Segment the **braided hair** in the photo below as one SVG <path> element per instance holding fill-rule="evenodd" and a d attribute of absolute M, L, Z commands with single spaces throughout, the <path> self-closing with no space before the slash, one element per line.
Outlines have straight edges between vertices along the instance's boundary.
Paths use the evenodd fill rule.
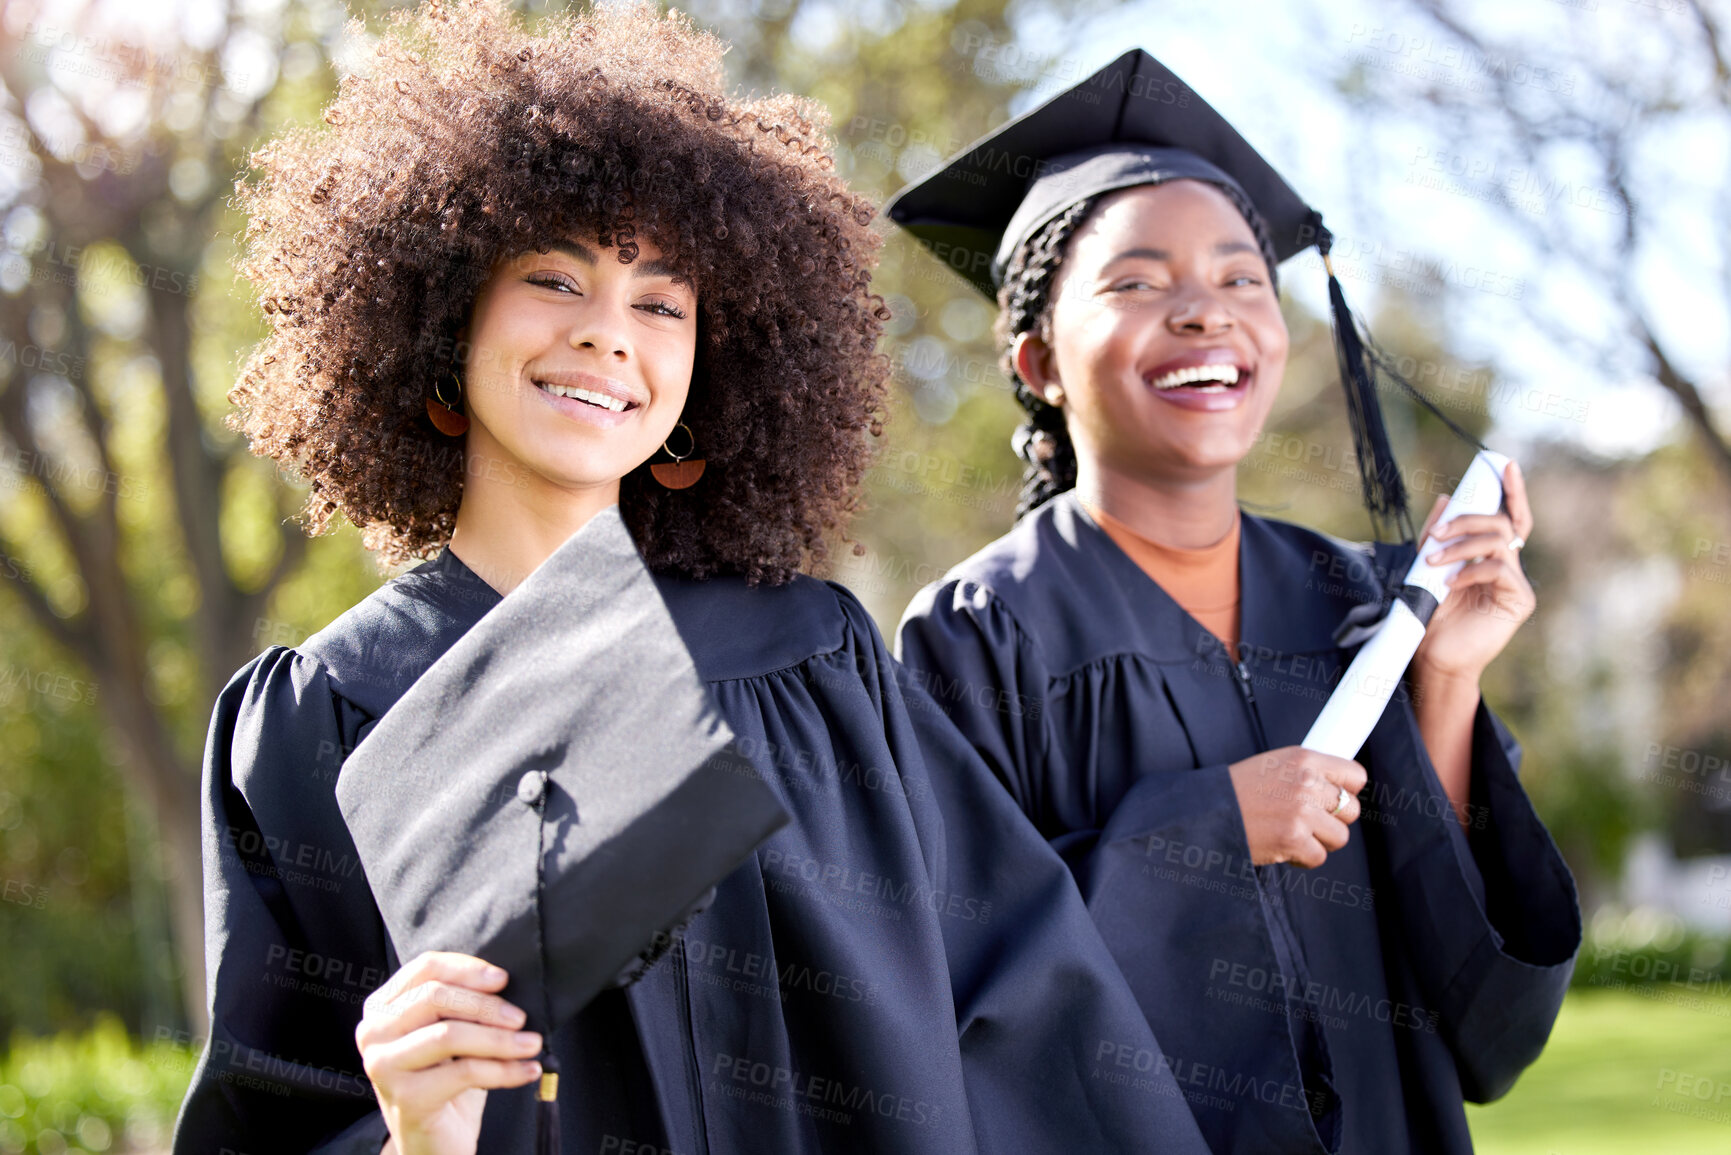
<path fill-rule="evenodd" d="M 1016 513 L 1017 520 L 1076 485 L 1076 454 L 1062 408 L 1046 402 L 1016 370 L 1013 351 L 1017 336 L 1030 331 L 1049 345 L 1051 340 L 1052 292 L 1069 241 L 1107 194 L 1101 193 L 1078 202 L 1041 227 L 1018 246 L 1010 259 L 998 295 L 999 313 L 993 328 L 1000 350 L 1000 367 L 1015 383 L 1015 396 L 1027 415 L 1012 437 L 1012 447 L 1026 465 Z M 1248 222 L 1268 268 L 1271 288 L 1278 294 L 1277 264 L 1267 224 L 1245 194 L 1234 186 L 1205 181 L 1229 198 Z"/>

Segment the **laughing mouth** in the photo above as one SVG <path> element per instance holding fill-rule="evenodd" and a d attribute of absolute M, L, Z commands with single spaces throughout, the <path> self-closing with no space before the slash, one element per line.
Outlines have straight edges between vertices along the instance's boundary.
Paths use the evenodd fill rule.
<path fill-rule="evenodd" d="M 1176 369 L 1150 381 L 1150 385 L 1157 390 L 1166 390 L 1189 387 L 1194 393 L 1218 393 L 1227 391 L 1237 386 L 1242 378 L 1249 376 L 1233 364 L 1205 364 Z"/>
<path fill-rule="evenodd" d="M 623 412 L 637 407 L 636 403 L 622 400 L 603 392 L 570 385 L 565 385 L 536 380 L 534 384 L 539 388 L 554 395 L 580 401 L 593 406 L 615 412 Z"/>

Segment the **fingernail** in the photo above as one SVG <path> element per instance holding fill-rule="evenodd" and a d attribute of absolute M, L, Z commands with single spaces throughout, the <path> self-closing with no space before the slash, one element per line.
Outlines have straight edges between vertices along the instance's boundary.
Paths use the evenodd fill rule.
<path fill-rule="evenodd" d="M 1433 552 L 1426 557 L 1426 562 L 1433 565 L 1438 564 L 1443 554 L 1443 551 L 1433 551 Z"/>
<path fill-rule="evenodd" d="M 526 1021 L 526 1014 L 522 1009 L 510 1004 L 505 1004 L 501 1012 L 503 1019 L 514 1026 L 519 1026 Z"/>
<path fill-rule="evenodd" d="M 483 973 L 483 978 L 488 981 L 503 981 L 508 977 L 507 972 L 498 966 L 488 965 Z"/>
<path fill-rule="evenodd" d="M 532 1045 L 539 1048 L 541 1041 L 541 1037 L 539 1033 L 532 1031 L 521 1031 L 516 1034 L 514 1041 L 521 1046 L 528 1046 Z"/>
<path fill-rule="evenodd" d="M 1436 526 L 1433 530 L 1433 535 L 1439 538 L 1445 538 L 1449 535 L 1447 531 L 1452 527 L 1452 522 L 1448 521 L 1444 521 Z"/>

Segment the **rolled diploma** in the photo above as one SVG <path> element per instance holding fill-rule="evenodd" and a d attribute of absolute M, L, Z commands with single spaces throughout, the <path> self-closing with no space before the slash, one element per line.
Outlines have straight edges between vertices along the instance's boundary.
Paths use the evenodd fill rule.
<path fill-rule="evenodd" d="M 1375 726 L 1425 634 L 1426 626 L 1403 601 L 1395 600 L 1378 631 L 1364 643 L 1301 744 L 1304 748 L 1345 758 L 1355 757 Z M 1477 454 L 1436 524 L 1461 516 L 1496 513 L 1503 503 L 1502 476 L 1510 459 L 1485 449 Z M 1424 561 L 1427 538 L 1406 577 L 1405 584 L 1426 588 L 1439 604 L 1447 597 L 1447 584 L 1465 563 L 1459 560 L 1439 568 Z"/>

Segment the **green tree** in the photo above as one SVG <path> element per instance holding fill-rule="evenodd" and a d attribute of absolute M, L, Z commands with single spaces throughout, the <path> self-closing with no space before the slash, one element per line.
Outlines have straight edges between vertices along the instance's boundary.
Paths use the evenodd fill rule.
<path fill-rule="evenodd" d="M 121 31 L 89 12 L 13 0 L 0 6 L 3 157 L 0 199 L 7 248 L 0 256 L 0 444 L 7 468 L 0 503 L 0 549 L 17 560 L 3 594 L 94 690 L 89 713 L 114 737 L 103 745 L 150 826 L 160 859 L 186 1014 L 196 1024 L 204 1007 L 197 752 L 211 701 L 223 681 L 259 647 L 272 597 L 308 554 L 307 541 L 289 521 L 297 497 L 223 428 L 226 387 L 257 325 L 226 271 L 236 225 L 226 204 L 229 185 L 251 143 L 267 125 L 309 117 L 330 87 L 323 61 L 341 41 L 341 9 L 334 5 L 227 7 L 220 27 L 187 37 L 175 29 Z M 22 779 L 29 746 L 7 746 L 7 779 Z M 50 854 L 48 809 L 29 815 L 43 854 Z M 25 644 L 8 631 L 8 654 Z"/>

